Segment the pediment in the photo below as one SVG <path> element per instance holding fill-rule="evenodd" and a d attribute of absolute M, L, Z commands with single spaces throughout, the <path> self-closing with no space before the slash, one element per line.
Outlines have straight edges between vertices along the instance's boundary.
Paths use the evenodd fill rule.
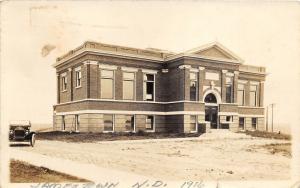
<path fill-rule="evenodd" d="M 187 53 L 194 55 L 198 55 L 203 57 L 217 59 L 224 59 L 229 60 L 238 61 L 242 62 L 242 59 L 237 56 L 232 52 L 220 44 L 218 43 L 214 43 L 210 44 L 203 46 L 187 51 Z"/>

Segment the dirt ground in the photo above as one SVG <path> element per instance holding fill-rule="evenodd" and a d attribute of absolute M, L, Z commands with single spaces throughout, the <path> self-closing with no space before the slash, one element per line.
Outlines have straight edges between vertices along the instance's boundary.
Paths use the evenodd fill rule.
<path fill-rule="evenodd" d="M 87 180 L 82 179 L 65 174 L 51 170 L 47 168 L 34 166 L 29 164 L 28 163 L 16 160 L 11 160 L 10 165 L 10 181 L 13 183 L 25 183 L 38 182 L 36 183 L 43 182 L 87 182 Z"/>
<path fill-rule="evenodd" d="M 142 175 L 154 178 L 169 180 L 200 180 L 275 180 L 285 180 L 290 178 L 290 165 L 291 157 L 281 150 L 285 148 L 288 153 L 290 145 L 290 140 L 284 140 L 260 138 L 254 138 L 248 135 L 242 134 L 230 133 L 224 136 L 224 133 L 207 133 L 197 138 L 191 138 L 190 140 L 178 139 L 149 140 L 111 141 L 106 141 L 91 143 L 69 142 L 38 140 L 35 147 L 25 147 L 17 148 L 23 150 L 53 157 L 71 160 L 79 163 L 92 164 L 98 166 Z"/>

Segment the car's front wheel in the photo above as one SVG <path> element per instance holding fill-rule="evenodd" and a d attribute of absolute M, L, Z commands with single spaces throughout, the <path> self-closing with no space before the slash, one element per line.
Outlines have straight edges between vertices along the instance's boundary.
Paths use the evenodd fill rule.
<path fill-rule="evenodd" d="M 30 141 L 30 144 L 33 148 L 35 144 L 35 134 L 32 134 Z"/>

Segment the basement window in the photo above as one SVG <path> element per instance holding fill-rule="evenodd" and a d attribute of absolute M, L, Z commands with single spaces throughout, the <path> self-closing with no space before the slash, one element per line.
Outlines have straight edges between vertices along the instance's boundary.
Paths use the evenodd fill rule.
<path fill-rule="evenodd" d="M 135 116 L 133 115 L 125 115 L 125 131 L 130 132 L 134 132 L 135 130 Z"/>
<path fill-rule="evenodd" d="M 243 117 L 239 117 L 239 128 L 243 130 L 244 130 L 245 118 Z"/>
<path fill-rule="evenodd" d="M 60 117 L 62 117 L 61 121 L 62 119 L 62 131 L 65 131 L 66 126 L 65 125 L 65 116 L 64 115 Z"/>
<path fill-rule="evenodd" d="M 104 128 L 104 132 L 113 132 L 114 128 L 114 124 L 113 115 L 109 114 L 104 114 L 103 116 Z"/>
<path fill-rule="evenodd" d="M 154 131 L 154 116 L 147 116 L 146 119 L 146 130 L 149 131 Z"/>
<path fill-rule="evenodd" d="M 257 129 L 257 118 L 252 118 L 252 129 Z"/>
<path fill-rule="evenodd" d="M 196 132 L 197 130 L 197 116 L 195 115 L 191 115 L 190 118 L 190 132 Z"/>

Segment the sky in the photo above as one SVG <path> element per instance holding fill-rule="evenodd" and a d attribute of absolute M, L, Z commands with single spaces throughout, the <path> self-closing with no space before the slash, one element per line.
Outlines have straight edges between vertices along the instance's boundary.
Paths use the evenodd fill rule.
<path fill-rule="evenodd" d="M 52 123 L 53 106 L 56 102 L 56 77 L 55 70 L 52 66 L 55 62 L 57 57 L 80 45 L 87 40 L 119 45 L 141 48 L 151 47 L 180 52 L 194 48 L 211 42 L 218 41 L 243 59 L 246 64 L 266 67 L 268 74 L 265 84 L 265 105 L 276 103 L 274 110 L 274 123 L 285 127 L 294 123 L 299 113 L 299 86 L 300 68 L 299 64 L 300 56 L 300 26 L 299 21 L 300 17 L 299 4 L 295 3 L 259 3 L 215 2 L 211 3 L 206 1 L 158 1 L 144 2 L 128 1 L 124 2 L 106 1 L 72 2 L 62 1 L 58 2 L 40 1 L 27 2 L 19 1 L 2 3 L 1 14 L 1 106 L 2 123 L 7 124 L 8 121 L 18 119 L 28 119 L 35 123 Z M 48 54 L 41 49 L 53 48 Z"/>

